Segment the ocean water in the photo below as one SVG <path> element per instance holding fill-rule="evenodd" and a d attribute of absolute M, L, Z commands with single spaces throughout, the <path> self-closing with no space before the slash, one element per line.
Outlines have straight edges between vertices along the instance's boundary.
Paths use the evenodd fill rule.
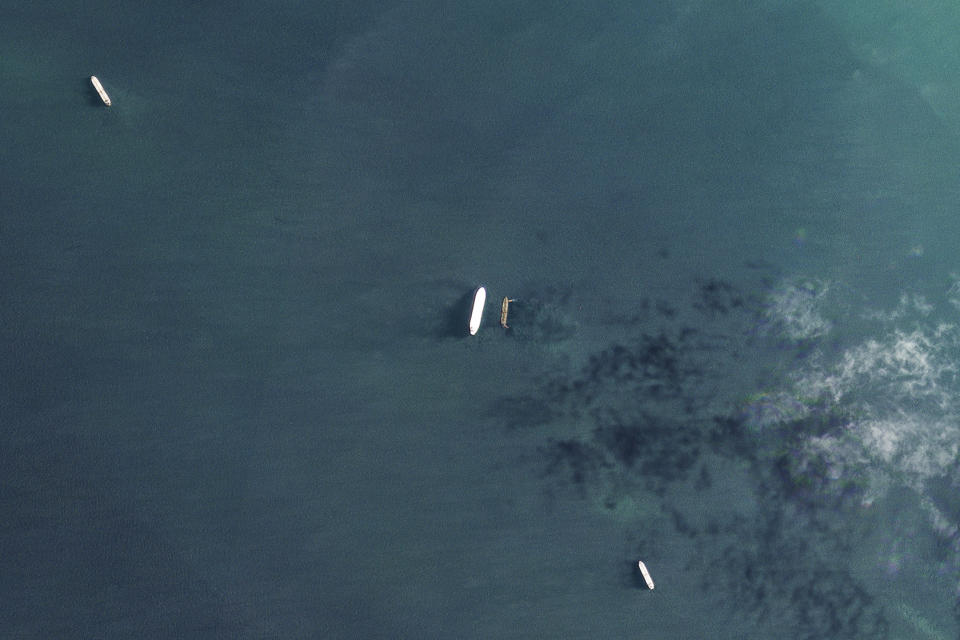
<path fill-rule="evenodd" d="M 0 637 L 397 638 L 956 638 L 960 632 L 960 271 L 957 251 L 960 13 L 942 3 L 749 1 L 366 3 L 171 3 L 150 7 L 93 1 L 74 6 L 41 0 L 0 12 Z M 488 304 L 479 335 L 465 337 L 466 308 L 477 285 L 487 286 Z M 95 73 L 114 101 L 105 109 L 88 83 Z M 634 569 L 643 559 L 657 584 L 650 592 Z M 508 330 L 498 325 L 501 298 L 512 297 Z"/>

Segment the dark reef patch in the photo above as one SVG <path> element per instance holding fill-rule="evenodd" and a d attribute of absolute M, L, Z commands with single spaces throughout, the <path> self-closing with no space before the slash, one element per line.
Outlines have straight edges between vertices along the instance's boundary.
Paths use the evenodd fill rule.
<path fill-rule="evenodd" d="M 733 310 L 742 308 L 747 304 L 747 300 L 738 291 L 733 285 L 721 279 L 713 278 L 699 286 L 700 299 L 694 303 L 694 307 L 702 311 L 724 314 L 728 314 Z"/>
<path fill-rule="evenodd" d="M 819 543 L 821 534 L 811 535 L 807 530 L 783 518 L 774 503 L 764 503 L 766 516 L 753 521 L 733 521 L 710 536 L 709 545 L 719 545 L 720 552 L 705 552 L 707 575 L 711 576 L 709 583 L 704 581 L 703 588 L 715 587 L 715 580 L 720 577 L 725 591 L 743 614 L 752 617 L 759 625 L 768 624 L 784 629 L 784 638 L 887 638 L 889 624 L 881 607 L 833 554 L 825 555 Z"/>
<path fill-rule="evenodd" d="M 568 474 L 570 481 L 576 485 L 583 485 L 588 479 L 596 477 L 602 469 L 610 468 L 611 464 L 602 450 L 595 446 L 576 440 L 552 440 L 540 450 L 547 460 L 545 471 L 547 475 L 562 473 Z"/>
<path fill-rule="evenodd" d="M 699 458 L 701 435 L 698 429 L 688 426 L 682 422 L 674 422 L 648 415 L 641 415 L 628 421 L 614 412 L 598 410 L 594 419 L 598 426 L 593 431 L 593 441 L 599 443 L 608 454 L 622 466 L 631 471 L 636 471 L 646 478 L 669 482 L 685 479 L 690 469 Z"/>

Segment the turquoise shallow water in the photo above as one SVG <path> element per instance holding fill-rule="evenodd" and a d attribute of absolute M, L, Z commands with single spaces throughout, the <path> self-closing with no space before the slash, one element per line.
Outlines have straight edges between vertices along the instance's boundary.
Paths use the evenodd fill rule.
<path fill-rule="evenodd" d="M 81 9 L 41 2 L 0 11 L 0 349 L 1 635 L 13 637 L 352 637 L 947 638 L 957 636 L 960 577 L 957 369 L 960 283 L 954 250 L 957 148 L 951 77 L 941 73 L 944 27 L 957 17 L 931 4 L 905 16 L 886 6 L 862 16 L 848 4 L 663 2 L 640 9 L 627 4 L 476 3 L 167 5 L 156 10 L 89 2 Z M 465 299 L 482 283 L 490 300 L 479 336 L 464 338 Z M 87 82 L 99 76 L 115 105 L 104 109 Z M 632 568 L 644 559 L 658 587 L 648 592 Z M 496 322 L 502 297 L 513 298 L 508 332 Z"/>

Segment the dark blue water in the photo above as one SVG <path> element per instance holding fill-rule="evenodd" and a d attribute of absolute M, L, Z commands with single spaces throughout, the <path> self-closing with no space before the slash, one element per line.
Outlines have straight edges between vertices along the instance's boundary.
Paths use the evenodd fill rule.
<path fill-rule="evenodd" d="M 36 2 L 0 10 L 0 618 L 2 637 L 569 638 L 948 638 L 957 636 L 960 575 L 959 275 L 955 254 L 959 111 L 941 65 L 944 17 L 928 6 L 900 16 L 789 2 L 680 3 L 395 3 L 166 3 L 161 7 Z M 464 337 L 468 296 L 481 283 L 489 292 L 480 334 Z M 633 569 L 644 559 L 658 586 L 649 592 Z M 88 83 L 99 76 L 114 105 L 105 109 Z M 508 331 L 498 325 L 501 298 L 512 297 Z"/>

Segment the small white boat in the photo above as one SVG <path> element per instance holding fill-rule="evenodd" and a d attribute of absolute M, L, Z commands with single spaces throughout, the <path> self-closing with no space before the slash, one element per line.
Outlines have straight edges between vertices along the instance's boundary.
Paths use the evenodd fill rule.
<path fill-rule="evenodd" d="M 486 292 L 484 286 L 479 286 L 475 293 L 469 324 L 469 331 L 470 335 L 476 335 L 479 329 L 486 298 Z"/>
<path fill-rule="evenodd" d="M 641 573 L 649 589 L 652 590 L 654 589 L 654 583 L 652 578 L 646 566 L 643 561 L 638 561 L 638 566 Z"/>
<path fill-rule="evenodd" d="M 93 86 L 106 106 L 111 106 L 112 102 L 102 85 L 96 76 L 91 76 L 90 79 Z"/>

